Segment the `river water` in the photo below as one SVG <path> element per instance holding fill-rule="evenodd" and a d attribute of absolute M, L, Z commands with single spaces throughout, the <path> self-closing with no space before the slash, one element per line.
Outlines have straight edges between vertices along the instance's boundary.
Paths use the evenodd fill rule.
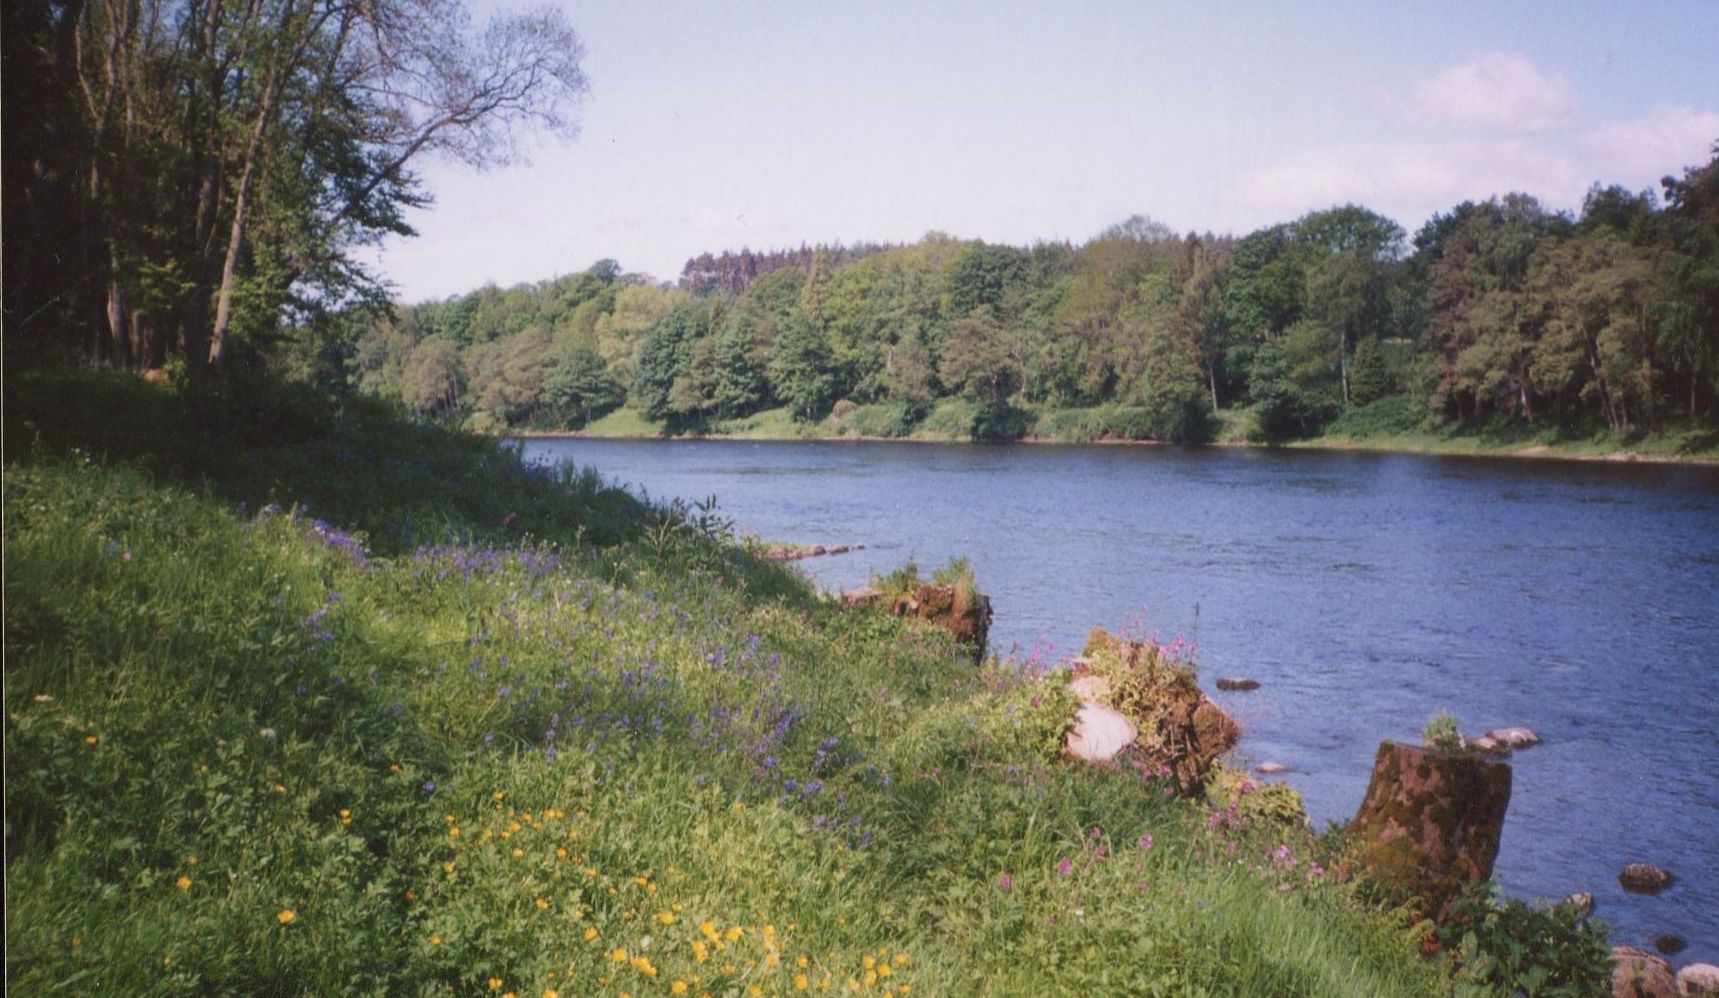
<path fill-rule="evenodd" d="M 1661 931 L 1685 936 L 1691 948 L 1672 962 L 1719 961 L 1719 468 L 1245 449 L 555 439 L 524 442 L 527 459 L 585 464 L 654 498 L 713 496 L 741 531 L 777 541 L 866 544 L 865 550 L 798 563 L 828 589 L 857 585 L 912 558 L 924 572 L 966 555 L 996 610 L 991 649 L 1020 658 L 1076 655 L 1091 626 L 1194 639 L 1203 686 L 1244 726 L 1243 756 L 1287 764 L 1317 826 L 1354 814 L 1380 739 L 1414 740 L 1435 710 L 1451 710 L 1471 736 L 1493 726 L 1528 725 L 1546 741 L 1513 757 L 1514 789 L 1494 876 L 1511 895 L 1535 900 L 1590 890 L 1616 942 L 1643 944 Z M 1676 883 L 1655 898 L 1623 893 L 1615 874 L 1628 861 L 1650 861 L 1673 871 Z M 1263 684 L 1255 693 L 1216 692 L 1216 676 L 1248 676 Z"/>

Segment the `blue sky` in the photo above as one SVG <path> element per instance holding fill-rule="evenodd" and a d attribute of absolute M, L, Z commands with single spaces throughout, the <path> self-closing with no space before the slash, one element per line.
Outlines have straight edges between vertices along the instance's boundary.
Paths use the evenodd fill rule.
<path fill-rule="evenodd" d="M 1719 0 L 1649 3 L 1095 3 L 577 2 L 558 0 L 585 44 L 590 87 L 575 140 L 527 142 L 530 163 L 480 173 L 452 162 L 419 164 L 437 203 L 410 218 L 420 237 L 388 242 L 375 260 L 409 302 L 577 271 L 606 256 L 667 281 L 697 252 L 829 242 L 912 241 L 929 231 L 1009 243 L 1085 238 L 1137 212 L 1184 230 L 1243 232 L 1346 200 L 1366 204 L 1414 230 L 1431 214 L 1465 199 L 1524 189 L 1556 208 L 1576 209 L 1591 181 L 1657 188 L 1658 177 L 1707 160 L 1719 133 Z M 468 0 L 479 20 L 503 0 Z"/>

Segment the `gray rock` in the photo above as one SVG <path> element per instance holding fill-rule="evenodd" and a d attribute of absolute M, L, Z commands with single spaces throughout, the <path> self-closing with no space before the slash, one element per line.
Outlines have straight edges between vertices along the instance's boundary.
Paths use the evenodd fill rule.
<path fill-rule="evenodd" d="M 1673 933 L 1664 933 L 1654 937 L 1653 942 L 1654 947 L 1660 954 L 1668 956 L 1674 955 L 1686 948 L 1687 942 L 1681 937 Z"/>
<path fill-rule="evenodd" d="M 1254 769 L 1255 772 L 1263 775 L 1274 775 L 1292 772 L 1292 768 L 1283 764 L 1271 761 L 1267 761 L 1259 764 Z"/>
<path fill-rule="evenodd" d="M 1067 736 L 1065 746 L 1068 754 L 1074 758 L 1091 763 L 1108 763 L 1134 742 L 1139 732 L 1126 716 L 1108 707 L 1089 704 L 1080 707 L 1076 713 L 1075 724 Z"/>
<path fill-rule="evenodd" d="M 1235 691 L 1249 691 L 1258 689 L 1261 684 L 1257 681 L 1249 678 L 1231 677 L 1221 677 L 1216 682 L 1218 690 Z"/>
<path fill-rule="evenodd" d="M 1633 947 L 1619 946 L 1613 948 L 1611 956 L 1614 964 L 1611 986 L 1612 998 L 1680 998 L 1678 983 L 1665 959 Z"/>
<path fill-rule="evenodd" d="M 1540 743 L 1542 738 L 1529 728 L 1517 726 L 1492 729 L 1486 732 L 1482 737 L 1492 739 L 1497 742 L 1509 746 L 1512 750 L 1528 747 Z"/>
<path fill-rule="evenodd" d="M 1506 756 L 1512 752 L 1512 746 L 1496 739 L 1490 735 L 1483 735 L 1466 742 L 1469 746 L 1485 754 L 1493 756 Z"/>
<path fill-rule="evenodd" d="M 1676 980 L 1684 996 L 1688 998 L 1714 998 L 1719 995 L 1719 966 L 1706 963 L 1694 963 L 1683 968 L 1678 972 Z"/>
<path fill-rule="evenodd" d="M 1618 877 L 1619 883 L 1626 891 L 1644 894 L 1656 894 L 1671 884 L 1673 877 L 1668 871 L 1648 863 L 1631 863 L 1622 868 Z"/>
<path fill-rule="evenodd" d="M 1569 895 L 1565 898 L 1563 903 L 1574 907 L 1584 916 L 1591 915 L 1595 909 L 1595 898 L 1590 892 L 1577 892 Z"/>

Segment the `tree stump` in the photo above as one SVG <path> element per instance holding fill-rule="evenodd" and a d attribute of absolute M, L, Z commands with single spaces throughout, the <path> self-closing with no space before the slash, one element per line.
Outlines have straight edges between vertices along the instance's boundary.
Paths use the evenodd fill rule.
<path fill-rule="evenodd" d="M 1379 746 L 1367 792 L 1350 827 L 1357 848 L 1356 861 L 1380 885 L 1406 899 L 1417 899 L 1417 910 L 1425 917 L 1439 919 L 1464 885 L 1489 877 L 1495 860 L 1512 783 L 1512 770 L 1508 765 L 1465 754 L 1458 754 L 1386 741 Z"/>

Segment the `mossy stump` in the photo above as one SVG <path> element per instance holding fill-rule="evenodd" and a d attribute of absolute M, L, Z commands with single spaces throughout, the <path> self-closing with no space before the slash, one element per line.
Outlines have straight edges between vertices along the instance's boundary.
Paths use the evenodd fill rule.
<path fill-rule="evenodd" d="M 993 616 L 989 597 L 968 585 L 942 585 L 920 582 L 894 598 L 888 611 L 894 617 L 923 620 L 941 627 L 957 641 L 971 647 L 976 661 L 983 657 Z"/>
<path fill-rule="evenodd" d="M 1356 863 L 1384 888 L 1405 899 L 1416 899 L 1416 908 L 1422 916 L 1438 920 L 1465 884 L 1488 878 L 1493 868 L 1512 787 L 1511 766 L 1474 756 L 1386 741 L 1378 749 L 1368 789 L 1350 828 L 1356 847 Z"/>
<path fill-rule="evenodd" d="M 1239 726 L 1201 691 L 1191 669 L 1151 642 L 1130 640 L 1095 627 L 1089 634 L 1081 657 L 1085 671 L 1106 678 L 1106 701 L 1139 728 L 1134 748 L 1136 758 L 1148 768 L 1163 767 L 1186 794 L 1199 791 L 1217 759 L 1237 745 L 1241 734 Z"/>

